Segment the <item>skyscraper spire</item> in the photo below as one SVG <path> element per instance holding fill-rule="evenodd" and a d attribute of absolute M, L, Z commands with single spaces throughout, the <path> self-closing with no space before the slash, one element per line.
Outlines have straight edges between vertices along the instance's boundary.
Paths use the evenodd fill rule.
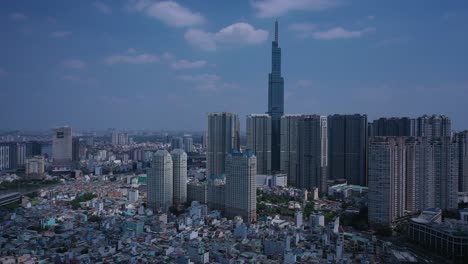
<path fill-rule="evenodd" d="M 275 42 L 278 42 L 278 22 L 276 19 L 275 24 Z"/>
<path fill-rule="evenodd" d="M 272 67 L 270 75 L 269 73 L 268 92 L 268 113 L 271 117 L 272 128 L 271 132 L 272 136 L 271 153 L 272 160 L 271 165 L 272 172 L 279 172 L 280 168 L 280 127 L 281 117 L 284 113 L 284 80 L 281 74 L 281 49 L 278 42 L 278 22 L 276 19 L 275 24 L 275 38 L 272 42 Z"/>

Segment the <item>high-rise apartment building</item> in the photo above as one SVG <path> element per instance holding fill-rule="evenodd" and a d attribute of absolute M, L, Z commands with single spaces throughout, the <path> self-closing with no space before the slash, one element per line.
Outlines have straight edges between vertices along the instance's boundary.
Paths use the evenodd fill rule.
<path fill-rule="evenodd" d="M 236 216 L 241 216 L 245 222 L 249 222 L 256 221 L 256 174 L 257 170 L 256 165 L 256 158 L 251 150 L 247 150 L 243 153 L 237 152 L 233 152 L 227 156 L 226 162 L 225 209 L 225 213 L 228 218 L 232 218 Z"/>
<path fill-rule="evenodd" d="M 271 174 L 271 129 L 272 128 L 271 121 L 271 117 L 265 114 L 255 115 L 247 115 L 247 148 L 254 152 L 257 159 L 257 174 Z"/>
<path fill-rule="evenodd" d="M 297 169 L 296 165 L 297 157 L 297 126 L 298 122 L 302 115 L 284 115 L 281 119 L 281 164 L 280 169 L 282 173 L 287 175 L 288 185 L 293 186 L 297 186 Z"/>
<path fill-rule="evenodd" d="M 54 129 L 54 133 L 52 147 L 52 156 L 55 164 L 64 165 L 69 164 L 72 160 L 72 131 L 71 127 L 65 126 L 66 127 L 61 127 Z"/>
<path fill-rule="evenodd" d="M 369 222 L 390 225 L 397 218 L 403 216 L 404 211 L 417 212 L 429 208 L 440 208 L 444 210 L 457 209 L 457 199 L 459 164 L 458 145 L 448 137 L 431 138 L 423 137 L 374 137 L 370 139 L 368 171 L 369 183 Z"/>
<path fill-rule="evenodd" d="M 459 168 L 458 172 L 459 180 L 459 187 L 458 191 L 461 192 L 468 192 L 468 130 L 461 132 L 457 133 L 454 137 L 455 142 L 458 148 L 458 153 L 459 157 L 458 158 Z"/>
<path fill-rule="evenodd" d="M 416 119 L 416 127 L 417 131 L 416 136 L 431 138 L 444 137 L 451 137 L 451 121 L 449 117 L 442 115 L 436 115 L 428 116 L 430 115 L 425 115 Z"/>
<path fill-rule="evenodd" d="M 173 165 L 173 203 L 176 205 L 183 205 L 187 200 L 187 154 L 181 149 L 176 149 L 171 152 L 172 161 Z"/>
<path fill-rule="evenodd" d="M 367 142 L 368 138 L 367 133 L 367 115 L 333 115 L 328 117 L 329 162 L 328 163 L 329 173 L 328 175 L 330 179 L 346 179 L 349 184 L 367 186 Z"/>
<path fill-rule="evenodd" d="M 117 146 L 121 145 L 125 145 L 129 144 L 129 140 L 128 135 L 127 133 L 121 133 L 114 131 L 111 136 L 112 144 L 112 145 Z"/>
<path fill-rule="evenodd" d="M 16 145 L 17 151 L 17 166 L 19 166 L 23 167 L 25 165 L 26 153 L 26 144 L 22 143 L 17 143 L 17 147 Z"/>
<path fill-rule="evenodd" d="M 212 113 L 208 114 L 208 126 L 207 159 L 207 168 L 206 173 L 207 177 L 212 178 L 224 174 L 225 170 L 226 156 L 233 150 L 239 150 L 240 146 L 239 138 L 240 132 L 239 117 L 235 114 L 223 112 L 221 113 Z"/>
<path fill-rule="evenodd" d="M 280 124 L 281 126 L 281 117 L 284 113 L 284 80 L 281 74 L 281 48 L 279 47 L 278 36 L 278 20 L 275 23 L 275 38 L 272 42 L 272 64 L 271 73 L 269 74 L 268 91 L 268 113 L 271 117 L 272 129 L 272 141 L 271 145 L 272 153 L 272 162 L 271 160 L 272 171 L 276 172 L 280 171 L 281 131 Z"/>
<path fill-rule="evenodd" d="M 147 199 L 148 207 L 156 211 L 160 210 L 166 212 L 173 203 L 173 162 L 171 156 L 167 150 L 158 150 L 154 155 L 151 166 L 148 170 L 147 175 Z"/>
<path fill-rule="evenodd" d="M 369 131 L 369 136 L 396 136 L 394 137 L 401 136 L 416 136 L 415 124 L 415 120 L 408 117 L 393 117 L 389 118 L 380 118 L 372 122 Z"/>
<path fill-rule="evenodd" d="M 325 116 L 313 115 L 305 115 L 299 119 L 297 127 L 297 160 L 296 164 L 297 168 L 297 177 L 296 179 L 297 187 L 311 190 L 316 187 L 321 193 L 325 193 L 327 190 L 328 153 L 328 134 L 327 117 Z"/>
<path fill-rule="evenodd" d="M 16 170 L 18 166 L 18 144 L 14 142 L 3 142 L 1 143 L 0 144 L 0 170 Z"/>
<path fill-rule="evenodd" d="M 42 178 L 45 172 L 45 165 L 44 158 L 41 156 L 35 156 L 37 157 L 27 158 L 25 162 L 25 171 L 28 178 L 37 179 Z"/>
<path fill-rule="evenodd" d="M 28 158 L 41 155 L 41 143 L 40 143 L 36 141 L 31 141 L 26 143 L 26 157 Z"/>
<path fill-rule="evenodd" d="M 76 161 L 80 161 L 80 148 L 81 144 L 80 143 L 80 139 L 77 137 L 73 137 L 72 140 L 72 160 L 76 162 Z"/>
<path fill-rule="evenodd" d="M 390 225 L 399 217 L 403 216 L 406 204 L 405 176 L 406 170 L 406 148 L 404 138 L 384 137 L 380 138 L 372 138 L 369 145 L 369 160 L 368 183 L 369 188 L 368 199 L 368 217 L 370 225 Z"/>

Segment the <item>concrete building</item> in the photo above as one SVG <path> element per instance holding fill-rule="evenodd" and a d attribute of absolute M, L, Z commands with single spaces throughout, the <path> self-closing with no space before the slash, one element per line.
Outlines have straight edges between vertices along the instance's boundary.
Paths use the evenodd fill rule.
<path fill-rule="evenodd" d="M 14 142 L 2 142 L 4 143 L 0 143 L 0 170 L 8 170 L 12 171 L 17 169 L 18 165 L 18 144 Z"/>
<path fill-rule="evenodd" d="M 236 152 L 229 154 L 226 160 L 226 180 L 225 213 L 228 218 L 233 218 L 236 216 L 241 216 L 245 222 L 249 222 L 256 221 L 256 158 L 251 150 L 246 150 L 244 153 Z"/>
<path fill-rule="evenodd" d="M 252 114 L 247 116 L 247 148 L 253 151 L 257 159 L 257 174 L 270 174 L 271 172 L 271 132 L 272 125 L 270 116 L 265 114 Z"/>
<path fill-rule="evenodd" d="M 367 186 L 367 142 L 368 138 L 367 131 L 367 115 L 334 115 L 328 117 L 329 163 L 328 162 L 329 174 L 329 179 L 346 179 L 349 184 Z"/>
<path fill-rule="evenodd" d="M 26 153 L 26 144 L 22 143 L 17 143 L 17 164 L 18 168 L 19 166 L 23 167 L 25 165 Z"/>
<path fill-rule="evenodd" d="M 418 117 L 416 121 L 416 130 L 417 128 L 416 136 L 431 138 L 444 137 L 451 137 L 451 121 L 449 117 L 442 115 L 431 115 L 433 116 L 423 115 L 425 116 Z"/>
<path fill-rule="evenodd" d="M 302 115 L 285 115 L 281 117 L 281 152 L 280 159 L 281 163 L 280 167 L 281 173 L 286 174 L 288 181 L 288 185 L 293 186 L 297 186 L 297 181 L 296 183 L 297 175 L 296 161 L 297 157 L 297 124 Z"/>
<path fill-rule="evenodd" d="M 193 139 L 192 137 L 185 136 L 183 139 L 183 143 L 185 152 L 188 153 L 194 152 Z"/>
<path fill-rule="evenodd" d="M 111 136 L 112 144 L 112 145 L 117 146 L 125 145 L 129 144 L 129 140 L 128 135 L 127 133 L 121 133 L 114 131 Z"/>
<path fill-rule="evenodd" d="M 373 121 L 370 125 L 369 132 L 369 136 L 376 137 L 391 136 L 395 137 L 404 136 L 408 137 L 411 136 L 416 136 L 416 131 L 415 120 L 408 117 L 393 117 L 389 118 L 380 118 Z"/>
<path fill-rule="evenodd" d="M 224 212 L 225 210 L 226 187 L 225 180 L 223 179 L 217 179 L 210 181 L 208 184 L 208 191 L 207 204 L 210 210 L 218 210 Z"/>
<path fill-rule="evenodd" d="M 27 158 L 25 164 L 25 172 L 27 177 L 31 179 L 42 179 L 44 175 L 45 171 L 45 165 L 44 158 L 41 156 L 37 156 L 32 158 Z"/>
<path fill-rule="evenodd" d="M 181 149 L 176 149 L 171 152 L 173 167 L 173 201 L 175 205 L 182 205 L 187 202 L 187 154 Z"/>
<path fill-rule="evenodd" d="M 80 139 L 76 137 L 73 137 L 72 142 L 72 160 L 76 162 L 76 161 L 80 161 L 80 148 L 81 144 L 80 143 Z"/>
<path fill-rule="evenodd" d="M 316 186 L 322 194 L 327 192 L 328 153 L 328 136 L 327 117 L 325 116 L 313 115 L 305 115 L 299 119 L 297 128 L 298 132 L 297 141 L 297 180 L 296 178 L 297 187 L 303 189 L 311 190 Z"/>
<path fill-rule="evenodd" d="M 370 225 L 382 225 L 389 226 L 398 218 L 404 215 L 406 199 L 405 185 L 406 161 L 406 148 L 404 138 L 384 137 L 371 138 L 369 145 L 369 161 L 368 184 L 369 188 L 368 199 L 368 217 Z"/>
<path fill-rule="evenodd" d="M 231 150 L 239 150 L 240 146 L 239 138 L 240 134 L 240 126 L 238 116 L 235 114 L 223 112 L 221 113 L 212 113 L 208 114 L 208 127 L 207 162 L 207 177 L 210 178 L 224 174 L 225 172 L 226 157 Z"/>
<path fill-rule="evenodd" d="M 52 153 L 54 164 L 62 165 L 66 165 L 71 162 L 73 157 L 72 144 L 72 131 L 71 127 L 65 126 L 66 127 L 61 127 L 54 129 L 54 133 L 52 147 Z"/>
<path fill-rule="evenodd" d="M 198 201 L 199 203 L 203 204 L 207 204 L 208 202 L 208 187 L 206 183 L 204 182 L 192 181 L 187 184 L 187 198 L 188 202 Z"/>
<path fill-rule="evenodd" d="M 148 169 L 147 176 L 147 199 L 148 207 L 156 211 L 160 209 L 167 211 L 169 207 L 173 205 L 173 162 L 171 156 L 167 150 L 158 150 L 155 154 L 152 161 L 151 168 Z"/>
<path fill-rule="evenodd" d="M 457 145 L 458 149 L 458 165 L 459 163 L 458 171 L 459 179 L 458 184 L 459 186 L 458 191 L 461 192 L 468 192 L 468 130 L 462 132 L 456 133 L 454 137 L 455 143 Z"/>

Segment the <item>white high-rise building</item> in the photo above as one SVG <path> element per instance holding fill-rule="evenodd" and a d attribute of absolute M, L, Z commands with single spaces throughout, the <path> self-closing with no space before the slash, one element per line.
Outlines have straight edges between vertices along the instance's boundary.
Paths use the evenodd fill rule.
<path fill-rule="evenodd" d="M 257 159 L 257 174 L 271 174 L 271 141 L 272 143 L 271 135 L 272 137 L 271 130 L 272 129 L 271 122 L 271 116 L 264 114 L 252 114 L 247 116 L 247 148 L 253 151 Z"/>
<path fill-rule="evenodd" d="M 237 152 L 233 152 L 227 156 L 226 162 L 225 207 L 225 213 L 227 217 L 232 218 L 236 216 L 241 216 L 245 222 L 251 222 L 256 220 L 256 170 L 257 172 L 256 163 L 256 158 L 251 150 L 247 150 L 243 153 Z"/>
<path fill-rule="evenodd" d="M 406 191 L 405 187 L 406 181 L 406 147 L 404 138 L 397 138 L 390 137 L 386 138 L 372 138 L 369 147 L 368 187 L 369 185 L 368 202 L 369 212 L 368 217 L 370 225 L 390 225 L 399 217 L 404 215 L 406 203 Z"/>
<path fill-rule="evenodd" d="M 147 197 L 148 207 L 156 211 L 160 209 L 166 212 L 173 203 L 173 164 L 171 156 L 167 150 L 158 150 L 154 155 L 151 166 L 148 170 L 147 175 Z"/>
<path fill-rule="evenodd" d="M 176 205 L 180 205 L 184 204 L 187 200 L 187 154 L 181 149 L 176 149 L 171 152 L 173 167 L 173 203 Z"/>
<path fill-rule="evenodd" d="M 281 162 L 280 167 L 281 173 L 286 174 L 288 181 L 288 185 L 292 186 L 296 186 L 297 170 L 296 166 L 297 152 L 297 124 L 302 115 L 284 115 L 281 119 L 281 149 L 280 160 Z"/>
<path fill-rule="evenodd" d="M 297 187 L 311 190 L 316 187 L 318 188 L 321 193 L 327 192 L 328 154 L 328 136 L 327 117 L 325 116 L 313 115 L 304 115 L 298 120 L 297 131 L 297 160 L 296 158 L 297 174 L 296 181 Z"/>
<path fill-rule="evenodd" d="M 66 126 L 54 129 L 53 143 L 52 148 L 52 153 L 53 159 L 55 164 L 69 164 L 72 160 L 72 131 L 71 127 Z"/>
<path fill-rule="evenodd" d="M 206 175 L 211 178 L 225 173 L 226 156 L 233 150 L 239 150 L 240 144 L 239 140 L 240 130 L 239 117 L 235 114 L 223 112 L 221 113 L 212 113 L 208 114 L 208 128 L 207 151 L 207 171 Z"/>

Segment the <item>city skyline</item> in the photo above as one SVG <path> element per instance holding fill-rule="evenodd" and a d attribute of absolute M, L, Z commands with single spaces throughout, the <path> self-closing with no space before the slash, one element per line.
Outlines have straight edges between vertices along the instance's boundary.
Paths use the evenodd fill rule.
<path fill-rule="evenodd" d="M 280 4 L 284 1 L 257 1 L 222 4 L 234 13 L 216 12 L 216 4 L 206 5 L 202 2 L 83 1 L 65 4 L 56 1 L 51 9 L 42 3 L 17 1 L 5 3 L 0 14 L 5 41 L 0 52 L 0 85 L 7 100 L 1 105 L 0 120 L 4 129 L 48 129 L 65 124 L 77 129 L 134 128 L 204 130 L 207 112 L 232 112 L 238 114 L 243 125 L 248 114 L 265 112 L 268 103 L 264 96 L 268 90 L 267 75 L 269 71 L 269 41 L 274 40 L 273 23 L 277 18 L 281 26 L 281 46 L 284 50 L 282 67 L 285 80 L 285 113 L 328 114 L 367 114 L 369 121 L 382 117 L 403 116 L 415 117 L 425 114 L 444 114 L 452 119 L 454 130 L 465 130 L 468 124 L 463 115 L 468 97 L 467 78 L 464 73 L 468 62 L 463 60 L 468 39 L 465 35 L 468 5 L 462 1 L 441 2 L 437 1 L 424 2 L 426 8 L 422 11 L 418 8 L 423 1 L 382 3 L 378 8 L 367 3 L 353 4 L 346 1 L 333 1 L 327 6 L 321 1 L 304 1 L 302 6 Z M 159 11 L 171 11 L 181 15 L 177 22 Z M 167 109 L 174 109 L 168 116 Z"/>

